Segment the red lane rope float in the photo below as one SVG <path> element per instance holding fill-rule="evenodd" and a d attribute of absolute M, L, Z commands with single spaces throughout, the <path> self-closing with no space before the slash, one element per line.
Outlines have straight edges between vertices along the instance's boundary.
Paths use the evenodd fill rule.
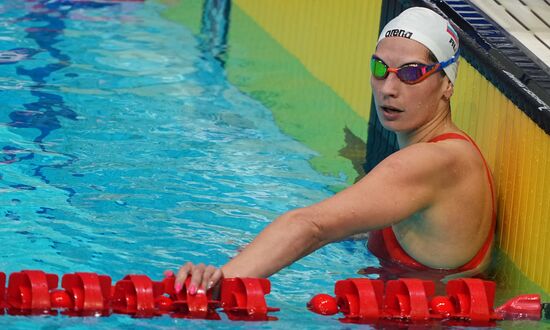
<path fill-rule="evenodd" d="M 265 295 L 270 292 L 270 282 L 264 279 L 238 278 L 224 279 L 222 287 L 221 296 L 222 307 L 230 320 L 241 320 L 246 319 L 256 321 L 261 321 L 276 320 L 276 318 L 268 316 L 268 312 L 275 312 L 280 310 L 277 308 L 267 307 L 265 299 Z"/>
<path fill-rule="evenodd" d="M 107 316 L 113 313 L 130 315 L 134 317 L 149 318 L 167 314 L 176 318 L 184 318 L 217 320 L 221 319 L 216 310 L 220 307 L 230 320 L 253 321 L 268 321 L 277 319 L 267 314 L 280 310 L 266 306 L 265 295 L 270 294 L 270 283 L 268 279 L 248 278 L 231 278 L 222 280 L 220 300 L 214 300 L 211 291 L 190 295 L 186 293 L 191 279 L 189 277 L 180 292 L 175 292 L 174 287 L 175 277 L 171 276 L 159 281 L 153 281 L 147 276 L 134 274 L 125 276 L 113 286 L 110 276 L 83 272 L 62 275 L 61 289 L 58 288 L 59 278 L 54 274 L 48 274 L 40 270 L 25 270 L 10 274 L 6 290 L 6 274 L 0 272 L 0 315 L 6 310 L 10 315 L 39 315 L 46 314 L 55 315 L 59 314 L 71 316 Z"/>
<path fill-rule="evenodd" d="M 547 309 L 547 304 L 542 304 L 540 295 L 532 294 L 522 295 L 509 300 L 503 305 L 497 308 L 493 308 L 496 283 L 472 278 L 464 278 L 452 280 L 447 283 L 446 290 L 447 296 L 434 296 L 435 288 L 434 282 L 415 279 L 406 279 L 392 280 L 385 283 L 380 280 L 373 280 L 361 278 L 337 281 L 335 285 L 335 297 L 325 294 L 315 295 L 308 304 L 308 309 L 316 313 L 324 315 L 333 315 L 340 312 L 345 316 L 339 320 L 345 323 L 368 323 L 391 324 L 398 322 L 423 323 L 436 322 L 442 322 L 447 325 L 488 325 L 500 320 L 541 320 L 543 307 Z"/>

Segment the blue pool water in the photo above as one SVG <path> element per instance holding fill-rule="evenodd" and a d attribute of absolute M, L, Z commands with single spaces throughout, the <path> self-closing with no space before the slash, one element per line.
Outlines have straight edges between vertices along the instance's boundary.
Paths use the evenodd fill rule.
<path fill-rule="evenodd" d="M 60 275 L 77 271 L 88 271 L 111 275 L 114 282 L 131 273 L 145 274 L 158 281 L 165 269 L 174 269 L 187 260 L 222 265 L 280 213 L 316 202 L 333 194 L 327 187 L 345 184 L 345 178 L 326 177 L 315 172 L 307 162 L 315 153 L 279 131 L 268 109 L 227 82 L 221 64 L 199 47 L 199 40 L 183 27 L 165 20 L 160 15 L 163 7 L 153 2 L 108 4 L 88 1 L 27 1 L 14 0 L 0 2 L 0 192 L 0 238 L 3 246 L 0 252 L 0 270 L 7 274 L 24 269 L 39 269 Z M 271 278 L 273 292 L 267 297 L 269 305 L 280 308 L 279 321 L 267 323 L 238 323 L 227 321 L 194 321 L 169 318 L 135 319 L 120 315 L 103 318 L 31 317 L 0 316 L 0 326 L 14 328 L 130 328 L 161 329 L 177 327 L 250 328 L 292 328 L 305 323 L 312 328 L 343 326 L 334 319 L 314 315 L 304 308 L 312 294 L 332 291 L 335 280 L 356 276 L 357 268 L 377 263 L 366 251 L 362 241 L 346 241 L 323 248 Z"/>

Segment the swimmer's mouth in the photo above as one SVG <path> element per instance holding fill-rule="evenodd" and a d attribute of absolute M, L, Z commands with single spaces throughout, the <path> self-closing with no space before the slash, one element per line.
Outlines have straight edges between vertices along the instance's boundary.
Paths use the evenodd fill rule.
<path fill-rule="evenodd" d="M 403 112 L 405 111 L 391 106 L 382 106 L 380 107 L 382 111 L 387 112 L 393 113 L 396 112 Z"/>

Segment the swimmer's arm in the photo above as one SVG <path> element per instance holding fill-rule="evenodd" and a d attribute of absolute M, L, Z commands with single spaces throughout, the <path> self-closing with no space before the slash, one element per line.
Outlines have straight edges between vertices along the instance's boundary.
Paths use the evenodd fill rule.
<path fill-rule="evenodd" d="M 222 271 L 225 277 L 267 277 L 328 243 L 346 238 L 351 235 L 389 226 L 409 217 L 418 211 L 431 206 L 442 188 L 452 184 L 454 179 L 452 158 L 445 154 L 445 150 L 433 146 L 413 145 L 394 154 L 381 163 L 359 182 L 330 198 L 309 207 L 291 211 L 278 218 L 259 234 L 253 242 L 236 257 L 223 267 Z"/>

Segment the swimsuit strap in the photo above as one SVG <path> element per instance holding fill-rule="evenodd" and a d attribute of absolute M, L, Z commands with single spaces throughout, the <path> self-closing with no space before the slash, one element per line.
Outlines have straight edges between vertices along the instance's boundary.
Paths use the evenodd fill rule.
<path fill-rule="evenodd" d="M 480 155 L 484 165 L 490 188 L 492 205 L 491 226 L 487 239 L 479 251 L 469 262 L 458 268 L 460 271 L 464 270 L 473 269 L 481 263 L 490 249 L 495 234 L 496 220 L 496 206 L 494 189 L 494 185 L 489 167 L 481 151 L 473 139 L 464 133 L 464 135 L 456 133 L 446 133 L 435 137 L 428 142 L 436 142 L 449 139 L 459 139 L 469 141 L 476 149 Z"/>
<path fill-rule="evenodd" d="M 443 140 L 452 139 L 459 139 L 468 141 L 473 142 L 472 140 L 461 134 L 455 133 L 445 133 L 435 137 L 428 141 L 430 143 L 438 142 Z"/>
<path fill-rule="evenodd" d="M 494 238 L 496 225 L 496 205 L 494 187 L 493 181 L 489 167 L 480 149 L 474 141 L 474 140 L 464 133 L 465 135 L 454 133 L 445 133 L 434 138 L 429 142 L 435 142 L 447 139 L 460 139 L 469 141 L 476 149 L 480 155 L 484 165 L 490 188 L 492 206 L 491 225 L 489 235 L 482 247 L 474 257 L 469 262 L 458 268 L 460 271 L 472 269 L 480 264 L 490 249 Z"/>
<path fill-rule="evenodd" d="M 420 263 L 410 256 L 407 253 L 402 247 L 396 237 L 392 227 L 390 226 L 379 231 L 373 232 L 373 245 L 369 244 L 369 249 L 372 245 L 374 252 L 382 255 L 387 256 L 403 265 L 416 269 L 425 270 L 430 268 Z M 445 133 L 430 140 L 431 143 L 449 139 L 458 139 L 470 142 L 477 150 L 481 156 L 486 172 L 490 187 L 492 202 L 492 221 L 488 238 L 475 256 L 465 264 L 455 270 L 459 272 L 472 269 L 478 266 L 483 260 L 490 248 L 493 240 L 496 223 L 495 197 L 493 183 L 489 168 L 479 148 L 469 136 L 456 133 Z M 381 254 L 380 246 L 385 246 L 385 251 Z"/>

